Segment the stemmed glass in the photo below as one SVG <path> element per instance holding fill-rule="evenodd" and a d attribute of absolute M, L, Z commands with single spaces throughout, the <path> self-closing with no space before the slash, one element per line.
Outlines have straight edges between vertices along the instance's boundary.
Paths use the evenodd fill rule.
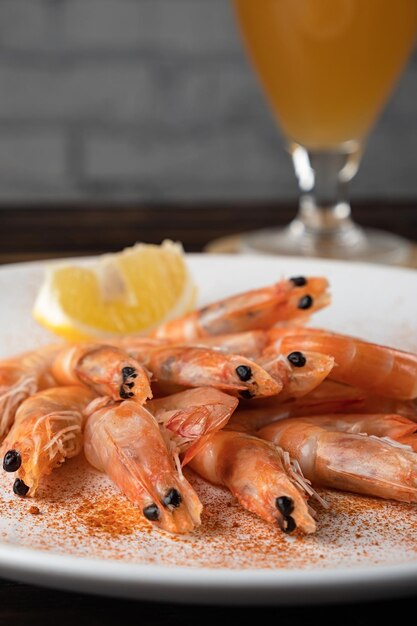
<path fill-rule="evenodd" d="M 410 243 L 395 235 L 381 231 L 362 228 L 352 220 L 347 185 L 357 172 L 367 136 L 395 85 L 412 51 L 417 29 L 417 0 L 232 0 L 245 43 L 268 100 L 287 139 L 300 189 L 299 210 L 294 220 L 286 227 L 262 230 L 246 234 L 242 239 L 242 251 L 301 255 L 395 263 L 404 263 L 410 252 Z"/>

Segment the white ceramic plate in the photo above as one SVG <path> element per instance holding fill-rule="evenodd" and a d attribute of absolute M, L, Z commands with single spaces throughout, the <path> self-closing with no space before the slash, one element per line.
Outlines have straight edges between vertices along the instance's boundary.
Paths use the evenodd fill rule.
<path fill-rule="evenodd" d="M 11 494 L 11 477 L 3 472 L 0 478 L 0 575 L 18 580 L 67 589 L 137 598 L 203 603 L 304 603 L 393 596 L 415 589 L 417 582 L 417 509 L 412 506 L 345 494 L 325 493 L 332 506 L 329 511 L 319 510 L 318 533 L 308 537 L 288 536 L 238 507 L 225 490 L 209 486 L 189 473 L 205 505 L 202 528 L 190 537 L 174 537 L 148 528 L 135 510 L 108 481 L 79 458 L 70 461 L 52 475 L 34 503 Z M 269 284 L 283 277 L 298 275 L 325 275 L 330 281 L 334 301 L 329 308 L 315 315 L 311 323 L 417 352 L 417 272 L 410 270 L 318 260 L 248 256 L 189 255 L 188 261 L 200 289 L 200 303 L 204 304 L 232 293 Z M 52 341 L 52 337 L 31 319 L 31 308 L 43 275 L 45 263 L 31 263 L 0 268 L 0 358 Z M 33 515 L 28 511 L 31 504 L 39 506 L 40 515 Z"/>

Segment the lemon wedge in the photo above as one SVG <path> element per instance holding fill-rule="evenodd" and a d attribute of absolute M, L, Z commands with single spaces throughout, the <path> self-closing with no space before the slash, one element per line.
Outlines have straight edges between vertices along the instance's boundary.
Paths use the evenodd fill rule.
<path fill-rule="evenodd" d="M 33 307 L 33 316 L 42 325 L 54 333 L 72 341 L 119 336 L 129 334 L 145 334 L 159 324 L 187 313 L 195 306 L 197 289 L 187 265 L 184 252 L 181 244 L 166 240 L 160 245 L 139 243 L 118 253 L 102 255 L 94 264 L 70 264 L 62 262 L 49 266 Z"/>

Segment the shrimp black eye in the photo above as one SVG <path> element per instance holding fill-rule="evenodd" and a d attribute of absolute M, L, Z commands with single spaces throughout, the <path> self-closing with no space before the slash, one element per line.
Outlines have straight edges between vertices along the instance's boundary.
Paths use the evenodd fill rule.
<path fill-rule="evenodd" d="M 12 449 L 6 452 L 4 456 L 3 463 L 3 469 L 7 472 L 15 472 L 20 468 L 22 461 L 20 454 L 17 450 Z"/>
<path fill-rule="evenodd" d="M 160 517 L 160 512 L 158 508 L 155 504 L 151 504 L 144 508 L 143 511 L 144 516 L 150 521 L 157 521 Z"/>
<path fill-rule="evenodd" d="M 136 372 L 135 368 L 128 366 L 126 366 L 122 368 L 122 372 L 123 380 L 125 381 L 130 377 L 136 373 Z"/>
<path fill-rule="evenodd" d="M 295 520 L 290 516 L 288 516 L 284 518 L 284 522 L 285 526 L 282 530 L 286 533 L 288 534 L 295 530 L 296 526 Z"/>
<path fill-rule="evenodd" d="M 163 504 L 168 507 L 177 508 L 179 507 L 182 501 L 182 498 L 180 493 L 175 488 L 171 488 L 167 493 L 163 499 Z"/>
<path fill-rule="evenodd" d="M 297 287 L 304 286 L 307 284 L 307 280 L 305 277 L 301 276 L 296 276 L 298 277 L 292 277 L 288 280 L 291 282 Z"/>
<path fill-rule="evenodd" d="M 297 308 L 304 310 L 311 308 L 313 304 L 313 298 L 309 295 L 303 295 L 305 296 L 301 297 L 298 303 Z"/>
<path fill-rule="evenodd" d="M 281 512 L 284 517 L 288 516 L 293 512 L 294 508 L 294 504 L 293 499 L 287 496 L 283 496 L 281 497 L 277 497 L 275 502 L 276 506 L 277 509 Z"/>
<path fill-rule="evenodd" d="M 16 478 L 13 485 L 13 492 L 17 495 L 18 495 L 22 497 L 26 496 L 29 490 L 29 487 L 25 484 L 23 480 Z"/>
<path fill-rule="evenodd" d="M 301 368 L 301 367 L 305 366 L 306 362 L 306 358 L 303 354 L 303 353 L 298 351 L 294 351 L 287 356 L 288 361 L 295 367 Z"/>
<path fill-rule="evenodd" d="M 281 529 L 286 533 L 291 533 L 296 527 L 295 521 L 291 515 L 294 510 L 294 503 L 293 499 L 287 496 L 276 497 L 275 504 L 277 509 L 279 510 L 283 517 L 283 520 L 279 522 Z"/>
<path fill-rule="evenodd" d="M 241 365 L 235 368 L 237 369 L 235 370 L 237 374 L 240 379 L 241 380 L 245 382 L 249 380 L 252 376 L 252 371 L 250 367 L 245 365 Z"/>
<path fill-rule="evenodd" d="M 122 385 L 119 390 L 119 392 L 120 398 L 124 399 L 128 399 L 130 395 L 130 393 L 126 391 L 123 385 Z"/>
<path fill-rule="evenodd" d="M 253 398 L 253 395 L 249 389 L 245 389 L 239 392 L 239 396 L 244 399 L 248 399 L 248 400 Z"/>

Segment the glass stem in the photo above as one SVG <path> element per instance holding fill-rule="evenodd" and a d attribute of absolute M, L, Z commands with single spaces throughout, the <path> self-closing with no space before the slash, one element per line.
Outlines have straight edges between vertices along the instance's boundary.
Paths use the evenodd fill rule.
<path fill-rule="evenodd" d="M 357 172 L 361 155 L 361 147 L 355 142 L 350 142 L 337 149 L 330 151 L 309 150 L 297 144 L 291 144 L 290 150 L 301 193 L 298 214 L 289 227 L 290 234 L 304 242 L 309 252 L 314 253 L 315 248 L 327 248 L 330 256 L 332 249 L 342 246 L 355 246 L 359 248 L 364 244 L 365 237 L 361 228 L 354 224 L 351 218 L 351 210 L 348 198 L 348 184 Z"/>

